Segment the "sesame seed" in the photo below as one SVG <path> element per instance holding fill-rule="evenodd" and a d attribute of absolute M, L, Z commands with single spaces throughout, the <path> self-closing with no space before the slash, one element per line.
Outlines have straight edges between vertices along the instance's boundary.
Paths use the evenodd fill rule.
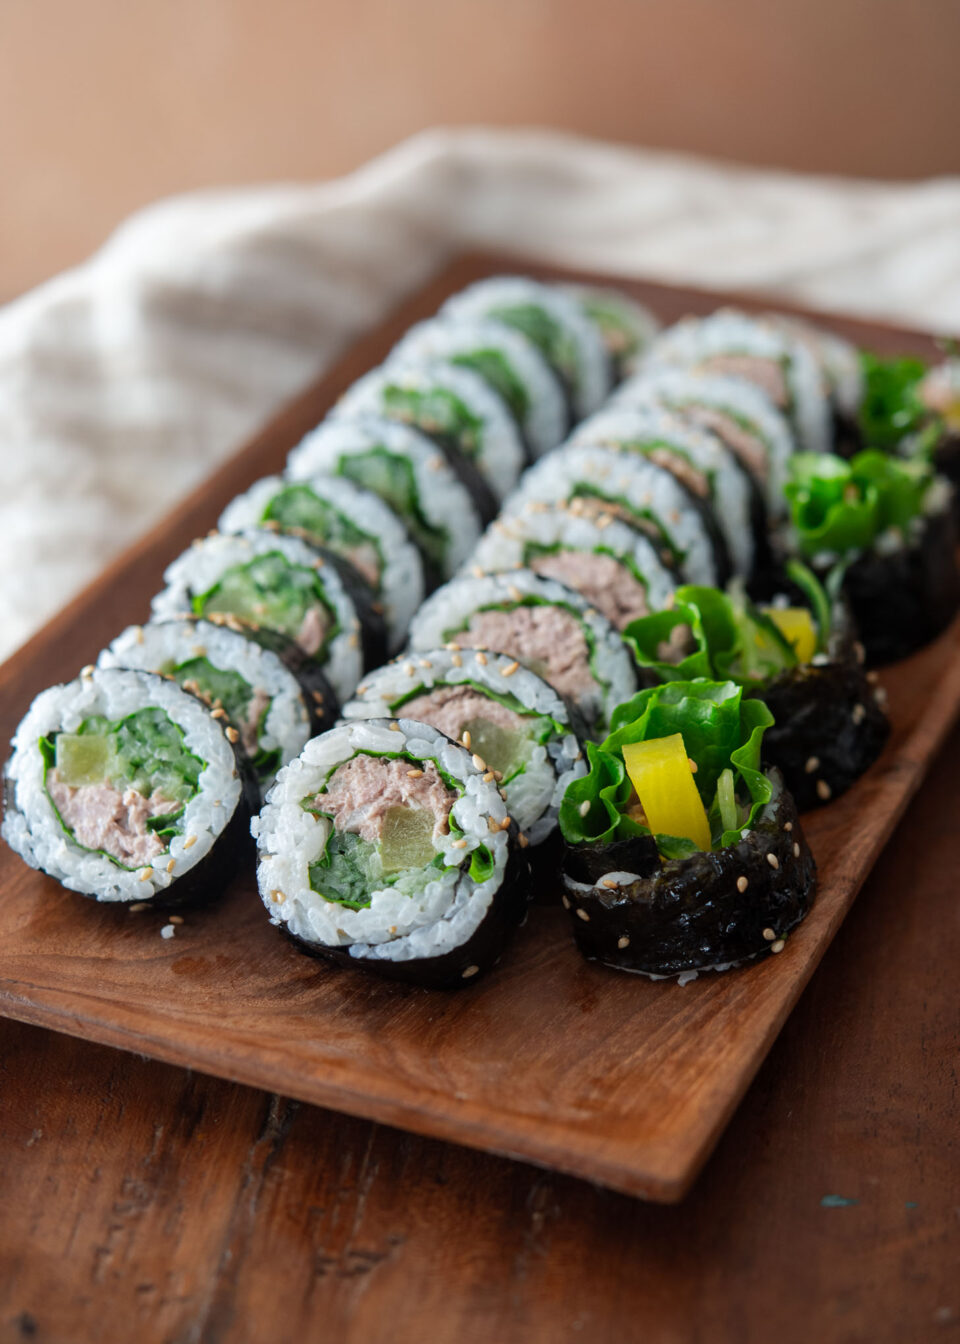
<path fill-rule="evenodd" d="M 434 471 L 440 471 L 446 464 L 445 458 L 441 455 L 437 455 L 428 460 L 428 468 Z"/>
<path fill-rule="evenodd" d="M 596 526 L 598 530 L 604 530 L 611 525 L 614 520 L 612 516 L 608 514 L 601 514 L 596 521 Z"/>
<path fill-rule="evenodd" d="M 416 768 L 407 771 L 407 777 L 411 779 L 417 779 L 422 777 L 424 773 L 423 769 Z"/>
<path fill-rule="evenodd" d="M 502 772 L 495 770 L 494 774 L 497 781 L 502 781 L 503 777 Z"/>
<path fill-rule="evenodd" d="M 873 670 L 866 672 L 866 677 L 867 681 L 874 685 L 878 683 L 879 679 L 879 673 Z"/>
<path fill-rule="evenodd" d="M 479 578 L 484 577 L 484 572 L 481 566 L 477 565 L 474 565 L 471 571 L 474 577 Z"/>
<path fill-rule="evenodd" d="M 171 874 L 174 870 L 176 861 L 172 857 L 168 862 L 166 866 L 166 873 Z"/>
<path fill-rule="evenodd" d="M 173 937 L 175 933 L 174 924 L 168 923 L 160 929 L 160 936 L 164 939 L 169 939 Z"/>
<path fill-rule="evenodd" d="M 216 719 L 226 719 L 228 716 L 225 710 L 221 709 L 214 709 L 211 716 Z"/>
<path fill-rule="evenodd" d="M 476 654 L 476 662 L 482 666 L 486 666 L 488 661 L 487 657 L 483 651 L 478 651 Z"/>
<path fill-rule="evenodd" d="M 688 764 L 692 773 L 696 774 L 698 769 L 697 764 L 692 758 L 688 758 Z"/>
<path fill-rule="evenodd" d="M 586 817 L 589 813 L 591 804 L 589 800 L 584 800 L 579 806 L 579 813 L 581 817 Z"/>
<path fill-rule="evenodd" d="M 142 869 L 139 875 L 139 880 L 142 882 L 150 879 L 153 875 L 153 868 L 149 865 Z"/>
<path fill-rule="evenodd" d="M 423 669 L 428 669 L 428 670 L 432 668 L 432 662 L 428 659 L 420 659 L 420 667 Z"/>
<path fill-rule="evenodd" d="M 464 837 L 460 839 L 456 840 L 452 843 L 452 848 L 459 849 L 463 849 L 467 847 L 467 841 Z"/>
<path fill-rule="evenodd" d="M 737 880 L 736 887 L 741 894 L 745 892 L 749 884 L 748 879 L 745 875 L 741 875 Z"/>
<path fill-rule="evenodd" d="M 459 668 L 464 664 L 461 656 L 457 651 L 451 655 L 451 662 L 452 666 Z"/>
<path fill-rule="evenodd" d="M 518 832 L 518 842 L 521 848 L 525 848 L 529 846 L 529 838 L 522 832 Z"/>
<path fill-rule="evenodd" d="M 601 879 L 601 885 L 612 890 L 617 888 L 618 884 L 615 878 L 607 878 Z"/>
<path fill-rule="evenodd" d="M 858 640 L 854 642 L 853 649 L 857 662 L 861 664 L 865 662 L 866 653 L 865 648 L 862 642 Z"/>
<path fill-rule="evenodd" d="M 507 590 L 510 597 L 513 601 L 518 602 L 522 601 L 523 594 L 519 588 L 514 584 L 509 584 Z"/>
<path fill-rule="evenodd" d="M 818 768 L 820 764 L 820 759 L 816 756 L 810 756 L 805 763 L 805 772 L 809 774 L 814 773 Z"/>
<path fill-rule="evenodd" d="M 470 749 L 472 741 L 470 731 L 466 729 L 464 729 L 461 735 L 461 740 L 465 748 Z"/>
<path fill-rule="evenodd" d="M 576 912 L 577 916 L 585 922 L 589 922 L 590 917 L 588 913 L 581 908 L 577 907 Z"/>
<path fill-rule="evenodd" d="M 324 702 L 324 694 L 320 691 L 314 690 L 312 693 L 312 698 L 317 705 L 322 705 Z"/>
<path fill-rule="evenodd" d="M 775 870 L 779 868 L 779 860 L 774 853 L 771 852 L 766 855 L 766 859 L 769 865 Z"/>
<path fill-rule="evenodd" d="M 93 664 L 88 664 L 82 668 L 80 674 L 81 678 L 90 679 L 95 671 Z"/>
<path fill-rule="evenodd" d="M 618 949 L 623 950 L 629 946 L 630 942 L 629 936 L 624 935 L 619 938 L 617 944 Z"/>
<path fill-rule="evenodd" d="M 198 837 L 195 835 L 190 835 L 184 842 L 183 848 L 186 850 L 192 847 L 197 841 Z"/>
<path fill-rule="evenodd" d="M 561 898 L 563 907 L 569 911 L 571 903 L 569 899 L 566 894 L 563 894 Z"/>
<path fill-rule="evenodd" d="M 821 779 L 816 782 L 816 791 L 819 798 L 824 801 L 829 800 L 832 796 L 832 791 L 829 785 L 826 781 Z"/>
<path fill-rule="evenodd" d="M 355 649 L 359 647 L 359 638 L 356 632 L 351 632 L 348 637 L 347 641 L 350 648 Z"/>
<path fill-rule="evenodd" d="M 498 833 L 500 829 L 499 822 L 491 816 L 488 819 L 488 830 L 493 833 Z"/>
<path fill-rule="evenodd" d="M 460 650 L 460 645 L 454 641 L 450 641 L 444 645 L 445 649 L 452 652 L 456 652 Z"/>
<path fill-rule="evenodd" d="M 501 669 L 501 675 L 505 678 L 512 676 L 519 669 L 519 662 L 514 661 L 506 667 Z"/>
<path fill-rule="evenodd" d="M 476 965 L 470 965 L 462 973 L 462 979 L 468 979 L 479 973 L 480 968 Z"/>
<path fill-rule="evenodd" d="M 410 662 L 408 662 L 403 669 L 406 676 L 410 677 L 414 676 L 416 670 L 414 664 Z"/>
<path fill-rule="evenodd" d="M 484 774 L 482 778 L 485 783 L 490 783 L 494 781 L 494 775 L 493 771 L 488 769 Z"/>
<path fill-rule="evenodd" d="M 785 947 L 785 939 L 778 939 L 777 941 L 773 942 L 770 949 L 772 953 L 777 954 L 783 951 Z"/>
<path fill-rule="evenodd" d="M 500 824 L 500 830 L 508 830 L 512 823 L 512 818 L 508 815 L 503 818 Z"/>
<path fill-rule="evenodd" d="M 767 941 L 771 942 L 775 940 L 776 934 L 773 928 L 767 927 L 762 930 L 762 937 Z"/>
<path fill-rule="evenodd" d="M 169 923 L 176 925 L 184 925 L 184 916 L 175 914 L 169 916 Z"/>
<path fill-rule="evenodd" d="M 874 691 L 874 699 L 877 704 L 882 707 L 886 705 L 888 697 L 886 689 L 881 686 L 877 686 Z"/>
<path fill-rule="evenodd" d="M 130 913 L 138 913 L 150 908 L 150 903 L 145 901 L 139 901 L 132 904 L 128 907 Z"/>
<path fill-rule="evenodd" d="M 225 730 L 225 734 L 231 743 L 236 743 L 239 739 L 239 734 L 237 730 L 231 726 L 228 726 Z"/>
<path fill-rule="evenodd" d="M 789 821 L 784 824 L 784 830 L 787 832 L 792 832 L 793 828 L 793 821 Z"/>
<path fill-rule="evenodd" d="M 134 636 L 137 644 L 142 644 L 144 641 L 144 634 L 142 626 L 134 626 Z"/>
<path fill-rule="evenodd" d="M 793 854 L 795 858 L 799 858 L 801 851 L 800 846 L 798 842 L 794 842 L 793 849 Z"/>
<path fill-rule="evenodd" d="M 854 706 L 851 714 L 852 720 L 855 725 L 859 725 L 864 719 L 866 714 L 866 710 L 863 704 L 859 703 Z"/>
<path fill-rule="evenodd" d="M 392 721 L 389 725 L 389 730 L 395 732 L 399 732 L 400 730 L 399 724 L 395 721 Z"/>
<path fill-rule="evenodd" d="M 275 891 L 274 897 L 275 903 L 279 905 L 284 903 L 286 899 L 286 893 L 281 890 Z"/>
<path fill-rule="evenodd" d="M 474 766 L 478 771 L 485 772 L 487 768 L 485 761 L 477 754 L 475 752 L 472 756 L 472 762 Z"/>

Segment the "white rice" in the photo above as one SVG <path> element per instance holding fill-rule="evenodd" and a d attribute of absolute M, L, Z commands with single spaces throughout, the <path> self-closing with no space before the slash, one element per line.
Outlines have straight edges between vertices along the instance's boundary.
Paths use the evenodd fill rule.
<path fill-rule="evenodd" d="M 345 465 L 351 457 L 379 450 L 390 456 L 409 461 L 416 486 L 419 506 L 425 520 L 442 538 L 441 570 L 444 577 L 450 577 L 464 561 L 481 534 L 482 525 L 478 511 L 469 492 L 437 447 L 430 439 L 406 425 L 380 417 L 371 417 L 361 420 L 327 420 L 306 436 L 288 457 L 286 475 L 293 480 L 308 480 L 318 474 L 345 476 Z"/>
<path fill-rule="evenodd" d="M 469 752 L 426 725 L 399 718 L 395 732 L 382 720 L 342 724 L 308 743 L 302 754 L 282 770 L 261 814 L 251 825 L 259 847 L 258 884 L 272 923 L 285 926 L 294 936 L 323 947 L 346 948 L 358 959 L 400 962 L 442 955 L 464 945 L 482 923 L 503 880 L 509 855 L 509 833 L 499 829 L 508 812 L 495 783 L 485 783 Z M 301 802 L 315 795 L 335 768 L 361 751 L 381 755 L 407 751 L 414 759 L 432 761 L 464 787 L 450 814 L 466 839 L 466 848 L 454 848 L 453 834 L 437 837 L 433 843 L 450 867 L 412 896 L 389 886 L 370 892 L 370 906 L 356 911 L 327 900 L 310 887 L 309 865 L 323 856 L 331 828 L 330 820 L 304 811 Z M 484 883 L 473 882 L 468 873 L 470 855 L 482 843 L 494 858 L 494 873 Z M 491 831 L 490 820 L 499 825 Z"/>
<path fill-rule="evenodd" d="M 616 628 L 577 591 L 525 568 L 517 568 L 508 572 L 478 576 L 464 575 L 438 589 L 420 609 L 410 628 L 410 648 L 419 652 L 428 651 L 452 640 L 476 612 L 489 608 L 510 609 L 524 602 L 558 607 L 579 622 L 590 654 L 590 670 L 594 679 L 594 688 L 580 696 L 576 703 L 591 729 L 598 728 L 604 737 L 614 709 L 637 691 L 636 669 L 628 648 Z"/>
<path fill-rule="evenodd" d="M 574 284 L 560 285 L 561 290 L 576 301 L 587 318 L 598 330 L 601 338 L 612 356 L 624 359 L 628 369 L 632 367 L 661 329 L 661 323 L 650 309 L 619 290 L 605 287 Z M 609 347 L 607 335 L 591 311 L 592 306 L 608 310 L 615 315 L 618 323 L 629 333 L 632 349 L 623 352 Z"/>
<path fill-rule="evenodd" d="M 164 575 L 166 587 L 153 598 L 152 609 L 154 618 L 161 619 L 189 614 L 193 611 L 192 599 L 210 590 L 227 568 L 248 563 L 258 556 L 279 552 L 293 565 L 315 571 L 326 601 L 336 615 L 339 631 L 327 644 L 321 665 L 338 698 L 342 701 L 351 695 L 363 673 L 363 651 L 360 622 L 355 605 L 333 565 L 325 562 L 313 547 L 298 538 L 263 530 L 251 529 L 241 534 L 227 535 L 216 533 L 197 540 L 168 567 Z"/>
<path fill-rule="evenodd" d="M 448 300 L 440 311 L 444 317 L 471 320 L 481 318 L 499 320 L 498 311 L 516 306 L 540 307 L 564 333 L 571 345 L 575 360 L 572 391 L 576 418 L 588 415 L 600 406 L 610 391 L 611 377 L 606 349 L 596 328 L 585 316 L 579 303 L 557 286 L 518 276 L 503 276 L 478 281 Z"/>
<path fill-rule="evenodd" d="M 467 460 L 472 461 L 499 500 L 503 499 L 515 485 L 525 463 L 525 451 L 520 431 L 507 405 L 480 375 L 472 370 L 445 361 L 438 360 L 416 367 L 391 363 L 371 370 L 352 385 L 333 408 L 332 417 L 350 419 L 372 415 L 392 418 L 408 423 L 403 416 L 393 414 L 385 397 L 387 390 L 396 387 L 427 394 L 437 391 L 454 396 L 481 424 L 478 439 L 472 451 L 461 449 Z M 425 423 L 413 426 L 429 434 L 430 430 Z"/>
<path fill-rule="evenodd" d="M 234 753 L 220 724 L 199 701 L 172 682 L 140 671 L 97 670 L 68 684 L 51 687 L 36 697 L 13 738 L 14 752 L 4 772 L 15 791 L 16 810 L 7 807 L 2 829 L 5 840 L 32 867 L 41 869 L 67 887 L 105 902 L 145 901 L 168 888 L 208 854 L 240 804 L 242 790 Z M 161 709 L 183 730 L 186 747 L 207 763 L 199 776 L 199 793 L 185 806 L 181 834 L 172 839 L 160 862 L 131 871 L 120 867 L 102 854 L 82 848 L 64 829 L 44 785 L 44 763 L 37 744 L 40 738 L 56 731 L 74 732 L 85 719 L 99 714 L 114 722 L 148 706 Z"/>
<path fill-rule="evenodd" d="M 642 515 L 651 516 L 678 556 L 680 572 L 686 582 L 714 586 L 718 578 L 714 547 L 699 510 L 691 506 L 689 494 L 669 471 L 637 453 L 573 443 L 557 450 L 549 458 L 529 469 L 501 512 L 502 519 L 528 510 L 532 500 L 552 504 L 568 504 L 575 513 L 579 501 L 576 495 L 577 486 L 586 485 L 610 503 L 620 503 L 638 517 L 638 525 L 643 529 Z M 665 565 L 674 563 L 672 553 L 663 556 Z"/>
<path fill-rule="evenodd" d="M 562 385 L 539 349 L 520 332 L 501 323 L 482 320 L 451 320 L 439 317 L 419 323 L 409 330 L 391 353 L 387 364 L 403 366 L 438 359 L 455 361 L 456 357 L 477 351 L 494 350 L 501 354 L 514 376 L 524 387 L 527 405 L 522 427 L 532 455 L 538 457 L 560 443 L 567 429 L 568 415 Z"/>
<path fill-rule="evenodd" d="M 270 753 L 280 750 L 280 766 L 299 754 L 310 735 L 310 718 L 299 682 L 277 654 L 236 632 L 209 621 L 170 620 L 126 628 L 98 657 L 98 667 L 137 669 L 156 673 L 170 664 L 178 665 L 193 658 L 206 657 L 217 670 L 237 673 L 254 692 L 260 691 L 270 702 L 258 739 L 259 749 Z M 261 788 L 265 793 L 276 776 L 261 780 Z"/>
<path fill-rule="evenodd" d="M 570 729 L 568 707 L 547 682 L 526 668 L 518 667 L 511 655 L 488 653 L 480 661 L 475 651 L 434 648 L 423 654 L 403 656 L 366 677 L 357 697 L 342 707 L 343 720 L 386 718 L 405 711 L 403 702 L 438 688 L 465 685 L 489 689 L 494 695 L 511 696 L 532 716 L 548 716 L 568 729 L 564 733 L 554 733 L 545 743 L 533 745 L 521 772 L 503 784 L 509 814 L 534 847 L 549 837 L 556 828 L 559 806 L 568 784 L 587 772 L 584 753 L 574 732 Z"/>
<path fill-rule="evenodd" d="M 318 473 L 302 481 L 318 498 L 329 504 L 359 530 L 375 546 L 381 561 L 378 595 L 383 603 L 391 653 L 402 647 L 410 620 L 424 597 L 423 563 L 419 552 L 392 508 L 371 491 L 359 487 L 349 480 Z M 248 490 L 234 499 L 221 514 L 218 526 L 222 533 L 236 533 L 264 526 L 264 515 L 272 499 L 291 483 L 282 476 L 260 479 Z"/>
<path fill-rule="evenodd" d="M 838 409 L 851 418 L 856 417 L 865 393 L 865 380 L 858 350 L 853 343 L 804 319 L 792 315 L 769 313 L 763 316 L 773 327 L 790 335 L 808 347 L 827 378 L 833 399 Z"/>

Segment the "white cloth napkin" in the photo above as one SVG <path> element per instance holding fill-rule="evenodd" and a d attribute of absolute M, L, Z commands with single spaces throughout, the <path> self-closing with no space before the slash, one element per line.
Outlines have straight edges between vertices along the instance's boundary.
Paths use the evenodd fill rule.
<path fill-rule="evenodd" d="M 714 286 L 763 287 L 816 306 L 881 315 L 947 332 L 960 330 L 960 179 L 889 186 L 755 171 L 535 131 L 458 130 L 419 135 L 344 179 L 322 184 L 203 192 L 159 203 L 128 220 L 93 258 L 0 311 L 0 657 L 12 650 L 97 572 L 113 554 L 140 534 L 362 331 L 460 249 L 497 247 L 590 268 Z"/>

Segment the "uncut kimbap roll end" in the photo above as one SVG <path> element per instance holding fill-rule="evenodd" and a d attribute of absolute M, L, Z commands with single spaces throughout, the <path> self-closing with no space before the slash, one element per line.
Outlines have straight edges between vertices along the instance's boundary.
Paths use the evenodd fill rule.
<path fill-rule="evenodd" d="M 670 682 L 639 693 L 616 714 L 614 731 L 600 746 L 588 745 L 590 772 L 569 786 L 560 810 L 565 846 L 561 900 L 570 913 L 573 934 L 583 955 L 613 967 L 653 977 L 677 976 L 683 982 L 706 970 L 722 971 L 784 949 L 788 936 L 805 916 L 815 893 L 815 866 L 792 799 L 776 769 L 761 770 L 762 737 L 772 717 L 761 701 L 744 698 L 741 687 L 699 679 L 691 682 Z"/>
<path fill-rule="evenodd" d="M 259 847 L 258 884 L 269 917 L 305 951 L 375 974 L 433 988 L 459 988 L 494 965 L 527 909 L 529 880 L 526 852 L 495 780 L 473 760 L 472 753 L 429 725 L 402 718 L 354 721 L 337 727 L 309 742 L 300 756 L 283 769 L 253 829 Z"/>
<path fill-rule="evenodd" d="M 204 703 L 171 680 L 142 671 L 88 668 L 73 682 L 48 689 L 35 699 L 13 738 L 13 752 L 5 767 L 3 837 L 27 863 L 59 881 L 62 885 L 101 902 L 171 905 L 207 898 L 217 892 L 249 849 L 249 818 L 260 802 L 252 774 L 235 741 L 236 731 L 212 714 Z"/>

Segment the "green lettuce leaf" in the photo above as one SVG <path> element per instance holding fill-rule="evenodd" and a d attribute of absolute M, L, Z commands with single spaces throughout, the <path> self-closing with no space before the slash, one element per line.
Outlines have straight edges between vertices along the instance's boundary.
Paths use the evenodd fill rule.
<path fill-rule="evenodd" d="M 906 460 L 895 458 L 875 449 L 867 449 L 848 461 L 829 454 L 799 453 L 790 459 L 791 480 L 784 486 L 800 551 L 810 556 L 828 552 L 844 555 L 868 549 L 880 534 L 890 528 L 905 529 L 922 511 L 924 497 L 933 477 L 930 466 L 920 459 Z"/>
<path fill-rule="evenodd" d="M 914 358 L 885 359 L 865 352 L 860 354 L 865 386 L 864 398 L 859 411 L 859 426 L 864 443 L 870 447 L 894 449 L 905 437 L 921 429 L 931 416 L 919 397 L 919 385 L 927 370 L 925 362 Z"/>

